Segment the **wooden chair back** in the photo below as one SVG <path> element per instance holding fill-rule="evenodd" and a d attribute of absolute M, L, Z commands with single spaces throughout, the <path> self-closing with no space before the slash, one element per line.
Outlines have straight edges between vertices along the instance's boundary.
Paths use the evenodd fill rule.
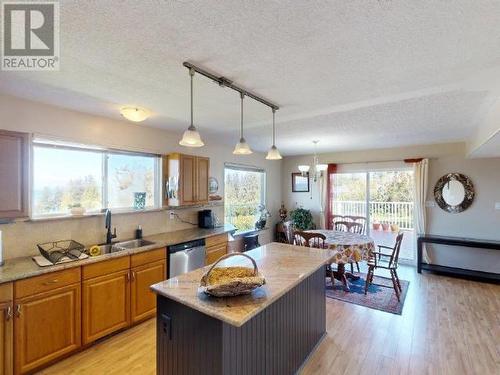
<path fill-rule="evenodd" d="M 403 238 L 403 236 L 404 232 L 399 232 L 396 238 L 395 244 L 389 261 L 389 268 L 393 268 L 396 269 L 398 264 L 400 250 Z"/>
<path fill-rule="evenodd" d="M 295 244 L 299 246 L 318 248 L 325 248 L 325 242 L 326 238 L 324 234 L 318 233 L 314 233 L 299 231 L 295 231 L 294 234 Z"/>
<path fill-rule="evenodd" d="M 337 230 L 353 232 L 354 233 L 365 234 L 366 226 L 366 217 L 362 216 L 348 215 L 332 215 L 331 228 Z M 352 223 L 357 223 L 361 224 L 361 229 L 358 225 L 353 226 L 349 225 Z M 342 225 L 339 225 L 339 228 L 345 228 L 343 229 L 337 229 L 337 223 L 342 223 Z M 346 225 L 345 223 L 350 223 Z"/>
<path fill-rule="evenodd" d="M 286 243 L 293 245 L 294 243 L 294 234 L 293 221 L 290 220 L 288 221 L 283 222 L 283 228 L 285 236 Z"/>
<path fill-rule="evenodd" d="M 337 221 L 335 224 L 334 229 L 338 231 L 350 232 L 351 233 L 363 234 L 364 229 L 364 225 L 360 223 L 349 221 Z"/>

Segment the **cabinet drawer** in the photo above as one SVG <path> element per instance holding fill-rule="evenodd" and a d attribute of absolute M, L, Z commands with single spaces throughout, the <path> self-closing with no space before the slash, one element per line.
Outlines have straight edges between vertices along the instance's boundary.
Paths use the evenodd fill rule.
<path fill-rule="evenodd" d="M 208 237 L 205 240 L 206 246 L 207 248 L 212 246 L 228 242 L 228 237 L 227 233 L 222 234 Z"/>
<path fill-rule="evenodd" d="M 85 280 L 96 277 L 106 275 L 129 268 L 130 266 L 130 256 L 123 256 L 120 257 L 87 265 L 82 267 L 82 274 L 83 280 Z"/>
<path fill-rule="evenodd" d="M 13 287 L 12 283 L 5 283 L 0 285 L 0 303 L 11 301 L 13 298 Z"/>
<path fill-rule="evenodd" d="M 166 248 L 161 248 L 155 250 L 147 251 L 137 254 L 131 255 L 131 262 L 130 267 L 134 267 L 157 261 L 165 260 L 166 256 Z"/>
<path fill-rule="evenodd" d="M 223 255 L 227 254 L 227 245 L 228 244 L 225 243 L 217 245 L 207 248 L 206 261 L 206 265 L 211 264 L 218 260 Z"/>
<path fill-rule="evenodd" d="M 59 288 L 65 286 L 80 282 L 81 276 L 80 267 L 76 267 L 67 270 L 63 270 L 29 278 L 15 282 L 14 287 L 15 299 L 20 298 Z"/>

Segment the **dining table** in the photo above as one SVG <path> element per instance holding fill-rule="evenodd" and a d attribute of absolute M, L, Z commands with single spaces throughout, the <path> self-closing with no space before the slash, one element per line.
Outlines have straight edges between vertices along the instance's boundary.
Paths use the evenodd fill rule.
<path fill-rule="evenodd" d="M 333 273 L 334 277 L 342 282 L 345 290 L 348 292 L 350 291 L 348 279 L 355 280 L 359 279 L 359 276 L 345 270 L 345 265 L 359 262 L 365 260 L 369 260 L 375 250 L 375 243 L 373 239 L 367 235 L 341 231 L 320 229 L 318 230 L 309 230 L 306 232 L 315 233 L 321 233 L 326 237 L 325 242 L 325 246 L 334 253 L 331 263 L 337 265 L 336 271 L 329 267 Z"/>

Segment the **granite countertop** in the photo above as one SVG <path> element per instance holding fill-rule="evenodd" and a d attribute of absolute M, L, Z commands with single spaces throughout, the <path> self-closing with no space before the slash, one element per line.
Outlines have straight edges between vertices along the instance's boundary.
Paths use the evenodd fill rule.
<path fill-rule="evenodd" d="M 330 250 L 300 247 L 279 243 L 271 243 L 245 253 L 256 260 L 259 270 L 266 279 L 266 284 L 254 290 L 252 294 L 233 297 L 219 298 L 209 296 L 198 290 L 201 278 L 208 266 L 153 285 L 151 289 L 157 294 L 176 301 L 196 310 L 237 327 L 241 326 L 290 290 L 333 258 L 334 253 Z M 238 264 L 246 264 L 250 261 L 242 257 L 231 257 L 232 265 L 238 260 Z"/>
<path fill-rule="evenodd" d="M 162 233 L 144 237 L 145 240 L 152 241 L 154 244 L 135 249 L 131 249 L 84 259 L 77 261 L 69 262 L 51 266 L 43 267 L 38 266 L 33 260 L 31 256 L 27 257 L 22 257 L 5 260 L 4 266 L 0 266 L 0 284 L 7 282 L 18 280 L 43 274 L 62 270 L 102 261 L 112 258 L 126 256 L 176 244 L 180 243 L 213 236 L 234 231 L 234 227 L 230 225 L 225 225 L 214 229 L 191 228 L 183 230 Z"/>

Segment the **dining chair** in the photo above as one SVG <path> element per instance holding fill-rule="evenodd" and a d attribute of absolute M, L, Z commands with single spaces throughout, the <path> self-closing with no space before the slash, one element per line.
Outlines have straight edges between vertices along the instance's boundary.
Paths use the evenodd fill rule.
<path fill-rule="evenodd" d="M 314 233 L 299 231 L 294 231 L 294 237 L 295 245 L 299 246 L 325 249 L 327 248 L 326 243 L 326 236 L 320 233 Z M 332 288 L 334 285 L 334 281 L 335 279 L 333 270 L 330 264 L 325 265 L 325 276 L 331 278 Z"/>
<path fill-rule="evenodd" d="M 283 222 L 283 227 L 285 238 L 286 243 L 293 245 L 294 243 L 294 236 L 293 221 L 290 220 L 288 221 Z"/>
<path fill-rule="evenodd" d="M 349 216 L 345 216 L 345 220 L 353 223 L 357 223 L 362 225 L 362 227 L 357 229 L 357 233 L 361 234 L 365 234 L 366 232 L 366 217 L 362 216 L 358 216 L 348 215 Z"/>
<path fill-rule="evenodd" d="M 337 221 L 334 228 L 336 231 L 351 232 L 349 233 L 363 234 L 363 224 L 355 222 L 349 221 Z M 354 270 L 353 263 L 350 263 L 351 273 L 354 273 Z M 356 262 L 356 265 L 358 273 L 360 272 L 359 262 Z"/>
<path fill-rule="evenodd" d="M 402 290 L 401 284 L 397 274 L 398 260 L 403 236 L 403 232 L 399 232 L 396 238 L 395 244 L 392 248 L 384 245 L 379 245 L 379 251 L 374 251 L 368 262 L 368 271 L 365 284 L 365 296 L 367 293 L 369 285 L 373 284 L 374 271 L 378 268 L 389 270 L 397 299 L 400 301 L 400 297 Z M 390 249 L 391 253 L 382 252 L 381 248 Z"/>

